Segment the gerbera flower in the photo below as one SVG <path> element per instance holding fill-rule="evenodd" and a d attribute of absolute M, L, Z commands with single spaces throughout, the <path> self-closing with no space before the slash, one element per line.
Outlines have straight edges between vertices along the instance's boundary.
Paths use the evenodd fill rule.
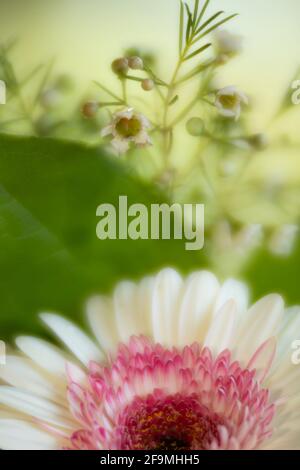
<path fill-rule="evenodd" d="M 242 283 L 230 279 L 221 286 L 213 274 L 206 272 L 195 272 L 184 281 L 176 271 L 167 268 L 152 278 L 147 278 L 136 284 L 129 282 L 121 283 L 116 289 L 112 298 L 97 297 L 88 301 L 87 316 L 97 342 L 91 339 L 71 322 L 55 314 L 44 313 L 41 318 L 71 352 L 70 356 L 43 340 L 31 337 L 18 337 L 16 342 L 23 355 L 7 356 L 7 366 L 0 368 L 2 379 L 10 385 L 0 386 L 0 447 L 6 449 L 75 449 L 138 450 L 275 449 L 300 448 L 299 439 L 300 369 L 291 362 L 291 345 L 300 329 L 300 310 L 296 308 L 285 311 L 282 298 L 277 295 L 269 295 L 248 308 L 248 291 Z"/>
<path fill-rule="evenodd" d="M 108 136 L 112 136 L 111 144 L 118 154 L 125 154 L 129 149 L 131 143 L 139 147 L 143 147 L 151 144 L 151 140 L 147 132 L 150 127 L 150 123 L 146 117 L 143 114 L 135 112 L 133 108 L 127 108 L 114 114 L 112 121 L 109 125 L 102 129 L 101 134 L 102 137 Z"/>
<path fill-rule="evenodd" d="M 242 104 L 248 104 L 248 97 L 244 93 L 240 91 L 234 86 L 229 86 L 219 90 L 216 95 L 215 105 L 222 116 L 238 120 L 240 116 Z"/>

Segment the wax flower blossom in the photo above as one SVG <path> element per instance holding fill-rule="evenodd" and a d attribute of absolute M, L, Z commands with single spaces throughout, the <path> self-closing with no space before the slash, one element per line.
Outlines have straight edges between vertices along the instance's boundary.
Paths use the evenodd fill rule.
<path fill-rule="evenodd" d="M 282 298 L 274 294 L 263 298 L 249 308 L 247 288 L 238 281 L 228 280 L 221 286 L 213 274 L 205 271 L 195 272 L 185 280 L 173 269 L 164 269 L 157 276 L 143 279 L 138 285 L 127 281 L 117 287 L 112 297 L 95 297 L 88 302 L 87 316 L 99 346 L 76 326 L 58 315 L 47 313 L 41 315 L 43 320 L 72 353 L 72 357 L 43 340 L 31 337 L 20 337 L 15 341 L 23 354 L 8 355 L 6 366 L 0 368 L 2 380 L 9 384 L 0 386 L 0 448 L 8 449 L 206 450 L 211 449 L 299 449 L 300 370 L 292 364 L 290 347 L 300 326 L 300 308 L 285 310 Z"/>
<path fill-rule="evenodd" d="M 242 42 L 243 40 L 241 36 L 233 34 L 226 30 L 219 29 L 215 31 L 215 36 L 216 46 L 219 54 L 231 55 L 238 54 L 242 49 Z"/>
<path fill-rule="evenodd" d="M 220 114 L 225 117 L 232 118 L 238 120 L 240 116 L 242 104 L 248 104 L 248 97 L 244 93 L 240 91 L 234 86 L 228 86 L 221 89 L 217 92 L 216 97 L 215 104 Z"/>
<path fill-rule="evenodd" d="M 114 114 L 111 123 L 102 129 L 101 134 L 102 137 L 109 136 L 113 136 L 111 143 L 115 150 L 120 154 L 126 153 L 129 149 L 131 143 L 138 147 L 144 147 L 151 144 L 151 140 L 147 132 L 150 127 L 150 123 L 144 115 L 140 113 L 136 113 L 133 108 L 127 108 Z"/>

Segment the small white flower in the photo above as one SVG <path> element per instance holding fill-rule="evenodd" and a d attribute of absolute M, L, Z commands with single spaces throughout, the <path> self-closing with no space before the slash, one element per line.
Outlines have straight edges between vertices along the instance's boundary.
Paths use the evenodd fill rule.
<path fill-rule="evenodd" d="M 217 248 L 219 252 L 227 252 L 230 250 L 231 253 L 241 253 L 246 255 L 253 249 L 259 246 L 261 242 L 262 236 L 262 228 L 260 224 L 252 224 L 246 225 L 234 234 L 230 224 L 228 221 L 224 220 L 219 223 L 216 227 L 214 234 L 214 244 Z"/>
<path fill-rule="evenodd" d="M 236 35 L 229 32 L 225 30 L 217 30 L 215 33 L 216 46 L 219 54 L 231 55 L 240 53 L 242 49 L 242 43 L 243 39 L 242 36 Z"/>
<path fill-rule="evenodd" d="M 238 90 L 235 86 L 229 86 L 224 88 L 223 88 L 218 91 L 216 96 L 215 105 L 219 111 L 220 114 L 225 117 L 232 118 L 236 120 L 240 117 L 242 103 L 247 105 L 249 101 L 247 96 L 242 92 Z"/>
<path fill-rule="evenodd" d="M 146 117 L 140 113 L 136 113 L 133 108 L 127 108 L 114 114 L 112 121 L 109 125 L 102 129 L 101 134 L 102 137 L 109 136 L 113 136 L 111 143 L 113 147 L 117 152 L 119 154 L 123 154 L 128 151 L 131 143 L 132 143 L 139 147 L 143 147 L 151 144 L 151 140 L 147 131 L 150 127 L 150 123 Z"/>
<path fill-rule="evenodd" d="M 273 234 L 270 241 L 270 251 L 276 255 L 283 256 L 289 256 L 292 252 L 294 248 L 295 244 L 299 231 L 298 225 L 294 224 L 285 224 L 276 230 Z"/>

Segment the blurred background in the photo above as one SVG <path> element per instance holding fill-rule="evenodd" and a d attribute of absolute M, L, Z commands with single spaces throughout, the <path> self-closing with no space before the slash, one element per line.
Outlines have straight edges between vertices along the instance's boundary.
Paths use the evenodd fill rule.
<path fill-rule="evenodd" d="M 15 37 L 20 40 L 14 56 L 20 70 L 26 70 L 53 57 L 56 57 L 56 65 L 62 72 L 76 75 L 76 80 L 83 89 L 100 76 L 105 79 L 111 78 L 109 66 L 113 57 L 118 57 L 124 48 L 135 45 L 153 50 L 159 56 L 159 63 L 164 73 L 170 73 L 178 50 L 173 45 L 177 41 L 178 23 L 178 0 L 112 0 L 108 2 L 104 0 L 53 0 L 49 1 L 37 0 L 2 0 L 0 4 L 0 41 Z M 297 0 L 214 0 L 211 4 L 210 10 L 223 10 L 227 13 L 239 13 L 239 17 L 235 18 L 230 24 L 230 30 L 244 36 L 244 54 L 225 69 L 224 81 L 235 83 L 256 97 L 257 103 L 255 117 L 257 126 L 261 126 L 269 118 L 278 100 L 278 93 L 284 89 L 298 66 L 300 33 L 299 26 L 300 5 Z"/>
<path fill-rule="evenodd" d="M 221 249 L 216 241 L 219 228 L 224 241 L 224 214 L 230 213 L 230 223 L 239 224 L 238 233 L 245 221 L 266 226 L 269 241 L 283 225 L 295 227 L 299 222 L 300 155 L 299 120 L 300 106 L 292 106 L 282 118 L 272 121 L 294 78 L 300 79 L 299 30 L 300 2 L 294 0 L 212 0 L 209 12 L 213 13 L 218 9 L 240 14 L 225 28 L 243 37 L 243 53 L 227 64 L 216 79 L 218 87 L 234 84 L 247 93 L 252 101 L 246 126 L 253 134 L 265 131 L 276 144 L 257 155 L 248 168 L 251 187 L 250 197 L 254 199 L 258 192 L 256 183 L 262 181 L 271 201 L 257 199 L 251 208 L 246 210 L 242 192 L 231 194 L 236 206 L 221 213 L 219 200 L 209 201 L 209 243 L 202 253 L 186 253 L 183 244 L 175 242 L 99 242 L 95 236 L 95 212 L 97 205 L 103 202 L 116 202 L 119 194 L 128 194 L 131 202 L 151 202 L 166 199 L 165 194 L 112 159 L 97 145 L 103 116 L 91 124 L 81 119 L 80 108 L 84 100 L 99 97 L 99 93 L 92 84 L 93 80 L 100 80 L 115 91 L 119 85 L 111 74 L 110 63 L 129 47 L 138 47 L 155 54 L 159 76 L 170 77 L 176 60 L 178 27 L 178 0 L 0 0 L 0 45 L 17 40 L 7 53 L 17 75 L 26 82 L 25 112 L 28 101 L 39 99 L 47 80 L 65 92 L 63 103 L 53 118 L 46 101 L 32 133 L 19 118 L 17 107 L 0 107 L 0 274 L 0 339 L 26 331 L 41 332 L 35 315 L 43 309 L 59 310 L 66 315 L 80 319 L 85 298 L 94 292 L 109 291 L 118 280 L 125 277 L 137 278 L 170 263 L 185 272 L 206 266 L 222 276 L 235 275 L 249 282 L 254 297 L 273 291 L 282 292 L 288 302 L 300 303 L 298 282 L 300 254 L 299 242 L 284 256 L 275 256 L 266 243 L 250 255 L 245 265 L 238 262 L 242 254 L 231 250 L 230 241 Z M 185 144 L 186 135 L 182 130 L 180 145 L 176 146 L 174 159 L 180 163 L 195 143 Z M 91 149 L 71 143 L 39 139 L 48 136 L 66 140 L 89 142 Z M 13 137 L 35 133 L 40 137 L 36 140 Z M 38 79 L 39 67 L 46 69 L 45 81 Z M 276 210 L 283 200 L 285 211 L 284 216 Z M 285 188 L 277 202 L 277 186 Z M 290 233 L 283 232 L 283 243 Z M 7 67 L 4 58 L 0 66 Z M 188 197 L 193 199 L 196 193 L 192 192 Z"/>

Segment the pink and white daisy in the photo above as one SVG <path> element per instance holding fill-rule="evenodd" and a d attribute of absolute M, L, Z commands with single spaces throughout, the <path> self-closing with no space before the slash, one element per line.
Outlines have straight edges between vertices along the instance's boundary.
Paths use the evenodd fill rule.
<path fill-rule="evenodd" d="M 124 282 L 117 287 L 112 297 L 95 297 L 88 302 L 87 315 L 95 341 L 68 320 L 55 314 L 43 313 L 42 319 L 64 344 L 71 354 L 66 353 L 43 340 L 31 337 L 20 337 L 16 340 L 20 353 L 8 356 L 6 366 L 0 367 L 1 379 L 7 384 L 0 387 L 0 449 L 85 449 L 128 450 L 287 449 L 300 449 L 300 368 L 291 361 L 291 345 L 300 335 L 300 309 L 296 308 L 285 310 L 282 298 L 276 294 L 264 297 L 249 308 L 247 287 L 238 281 L 230 280 L 221 285 L 213 274 L 204 271 L 192 273 L 186 280 L 170 268 L 153 277 L 145 278 L 139 283 Z"/>

